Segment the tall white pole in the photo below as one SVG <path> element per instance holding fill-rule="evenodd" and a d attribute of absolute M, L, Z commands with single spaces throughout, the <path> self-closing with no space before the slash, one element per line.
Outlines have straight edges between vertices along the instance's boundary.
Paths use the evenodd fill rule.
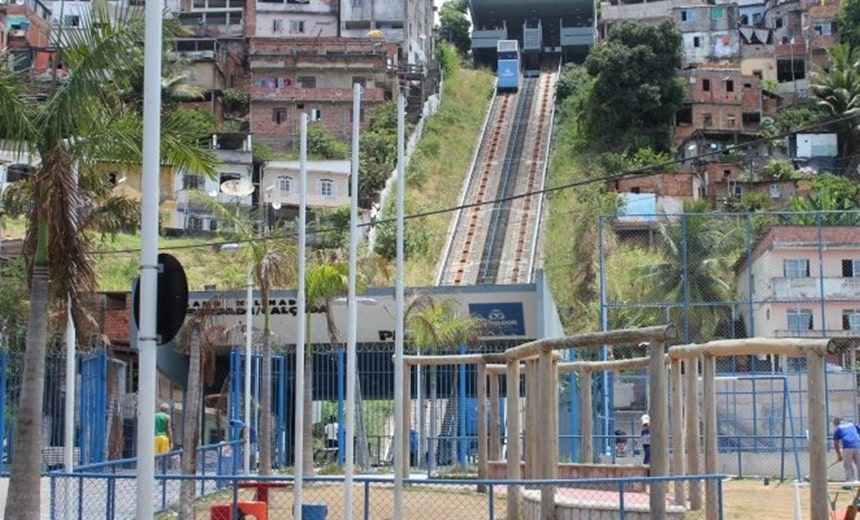
<path fill-rule="evenodd" d="M 361 85 L 356 82 L 353 87 L 353 115 L 351 176 L 350 181 L 351 193 L 349 258 L 348 291 L 348 337 L 347 346 L 346 389 L 347 402 L 346 407 L 345 488 L 344 520 L 353 520 L 353 484 L 354 462 L 355 416 L 357 412 L 356 400 L 357 344 L 357 323 L 358 319 L 356 294 L 358 229 L 359 147 Z"/>
<path fill-rule="evenodd" d="M 306 113 L 302 113 L 300 131 L 300 162 L 299 185 L 300 198 L 299 205 L 298 273 L 297 294 L 296 374 L 295 409 L 294 468 L 295 473 L 294 496 L 294 519 L 302 520 L 303 449 L 304 427 L 304 408 L 305 394 L 304 383 L 305 377 L 304 368 L 306 328 L 305 324 L 306 306 L 305 281 L 306 263 L 305 255 L 306 235 L 307 179 L 307 137 L 308 117 Z"/>
<path fill-rule="evenodd" d="M 153 518 L 154 472 L 154 447 L 153 420 L 156 402 L 156 325 L 158 233 L 158 217 L 160 149 L 162 21 L 162 2 L 149 2 L 145 7 L 145 22 L 143 119 L 141 227 L 140 292 L 138 345 L 139 363 L 136 454 L 137 452 L 137 519 L 145 520 Z"/>
<path fill-rule="evenodd" d="M 74 429 L 75 413 L 74 415 L 76 378 L 75 370 L 76 366 L 75 359 L 76 331 L 74 322 L 72 316 L 71 307 L 72 303 L 69 296 L 67 299 L 67 322 L 65 334 L 66 350 L 66 370 L 65 393 L 64 428 L 64 463 L 66 472 L 72 472 L 74 468 Z"/>
<path fill-rule="evenodd" d="M 66 350 L 66 367 L 64 425 L 64 464 L 66 473 L 71 473 L 74 469 L 74 446 L 75 442 L 74 435 L 75 409 L 76 365 L 75 361 L 76 331 L 71 310 L 71 298 L 67 297 L 67 322 L 65 334 Z M 71 505 L 73 496 L 72 486 L 67 483 L 65 487 L 66 503 Z M 70 506 L 66 512 L 66 518 L 71 518 Z"/>
<path fill-rule="evenodd" d="M 244 440 L 243 467 L 245 475 L 250 475 L 250 434 L 252 422 L 251 421 L 251 364 L 252 360 L 253 324 L 252 312 L 253 306 L 253 270 L 249 268 L 247 279 L 246 308 L 246 336 L 244 374 Z"/>
<path fill-rule="evenodd" d="M 405 465 L 403 449 L 406 431 L 403 403 L 404 397 L 404 244 L 404 193 L 405 175 L 404 158 L 405 128 L 405 102 L 402 94 L 398 89 L 397 106 L 397 180 L 396 203 L 396 239 L 395 330 L 394 403 L 395 428 L 393 458 L 394 462 L 394 518 L 398 519 L 403 518 L 403 482 Z"/>

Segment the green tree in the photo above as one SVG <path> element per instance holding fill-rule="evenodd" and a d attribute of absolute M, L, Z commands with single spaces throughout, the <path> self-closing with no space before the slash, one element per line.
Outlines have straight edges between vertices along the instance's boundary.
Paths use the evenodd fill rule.
<path fill-rule="evenodd" d="M 38 96 L 34 96 L 23 76 L 13 72 L 8 52 L 0 56 L 0 137 L 38 154 L 40 160 L 26 184 L 32 195 L 28 209 L 28 243 L 32 245 L 28 258 L 31 266 L 30 293 L 24 373 L 16 431 L 17 439 L 41 439 L 45 359 L 48 326 L 48 305 L 51 297 L 78 303 L 80 296 L 94 288 L 93 262 L 90 253 L 91 238 L 83 227 L 88 210 L 99 207 L 100 193 L 89 189 L 109 184 L 97 162 L 108 161 L 138 165 L 141 159 L 142 119 L 118 101 L 120 93 L 127 91 L 130 77 L 142 64 L 143 19 L 131 13 L 108 13 L 106 6 L 93 5 L 92 15 L 85 16 L 79 29 L 57 33 L 56 47 L 70 73 L 62 83 L 57 78 Z M 4 518 L 35 520 L 40 518 L 39 480 L 41 473 L 41 446 L 39 442 L 24 442 L 15 450 Z M 214 157 L 197 147 L 199 135 L 183 121 L 165 113 L 162 120 L 161 147 L 164 162 L 178 168 L 206 172 L 214 171 Z M 82 309 L 73 307 L 76 321 L 85 319 Z"/>
<path fill-rule="evenodd" d="M 334 299 L 346 295 L 349 288 L 349 264 L 333 255 L 328 257 L 322 257 L 312 264 L 306 273 L 305 289 L 308 309 L 320 309 L 325 317 L 326 329 L 329 339 L 331 352 L 335 352 L 339 344 L 339 331 L 335 323 L 333 309 Z M 311 311 L 306 314 L 307 336 L 305 355 L 305 399 L 303 405 L 304 421 L 303 470 L 306 475 L 313 475 L 313 450 L 312 425 L 313 383 L 311 329 Z M 356 457 L 361 467 L 366 468 L 370 465 L 366 430 L 364 426 L 361 404 L 360 381 L 356 378 L 356 432 L 357 450 Z M 363 290 L 364 284 L 357 276 L 357 293 Z"/>
<path fill-rule="evenodd" d="M 685 94 L 684 84 L 675 72 L 680 65 L 682 39 L 680 31 L 673 21 L 666 21 L 654 26 L 626 20 L 612 31 L 606 43 L 591 50 L 585 62 L 585 68 L 595 80 L 583 112 L 583 128 L 592 147 L 600 151 L 614 150 L 631 151 L 647 147 L 666 152 L 670 147 L 671 127 L 675 113 L 680 107 Z"/>
<path fill-rule="evenodd" d="M 470 23 L 467 17 L 467 6 L 465 1 L 461 0 L 449 0 L 443 4 L 439 11 L 439 16 L 440 24 L 439 33 L 442 39 L 454 45 L 461 56 L 467 56 L 471 50 Z"/>
<path fill-rule="evenodd" d="M 845 43 L 828 49 L 827 53 L 831 64 L 829 72 L 812 72 L 811 78 L 810 92 L 818 107 L 837 120 L 834 125 L 837 132 L 841 158 L 851 162 L 845 166 L 852 166 L 856 161 L 853 157 L 860 126 L 857 117 L 860 113 L 860 49 L 853 48 Z"/>
<path fill-rule="evenodd" d="M 425 294 L 418 294 L 411 299 L 405 311 L 405 327 L 406 341 L 420 354 L 427 354 L 464 344 L 474 345 L 478 342 L 484 323 L 481 319 L 471 316 L 459 314 L 455 300 L 437 299 Z M 431 405 L 431 413 L 430 424 L 438 424 L 436 413 L 437 387 L 436 366 L 430 366 L 429 389 Z M 432 474 L 436 449 L 435 440 L 438 432 L 433 432 L 429 437 L 431 441 L 427 451 L 431 454 L 429 458 Z M 419 435 L 422 440 L 426 440 L 422 419 Z"/>
<path fill-rule="evenodd" d="M 835 18 L 837 24 L 840 41 L 852 48 L 860 48 L 860 1 L 856 0 L 842 0 L 841 7 Z"/>
<path fill-rule="evenodd" d="M 728 318 L 728 308 L 721 303 L 732 301 L 733 293 L 733 272 L 731 267 L 744 245 L 742 229 L 711 213 L 708 201 L 701 199 L 691 203 L 686 203 L 679 223 L 663 223 L 659 229 L 659 238 L 655 245 L 661 256 L 661 261 L 637 267 L 640 282 L 646 289 L 648 302 L 663 302 L 679 305 L 675 309 L 667 308 L 679 327 L 683 341 L 699 341 L 712 339 L 718 331 L 718 326 Z M 686 313 L 686 318 L 679 316 L 677 312 Z"/>
<path fill-rule="evenodd" d="M 259 298 L 263 316 L 260 406 L 262 410 L 259 429 L 259 472 L 263 475 L 270 475 L 272 471 L 272 416 L 273 410 L 272 379 L 271 309 L 269 295 L 273 289 L 286 287 L 296 280 L 297 244 L 289 240 L 260 236 L 258 224 L 267 208 L 263 207 L 261 211 L 248 213 L 239 211 L 232 205 L 219 203 L 202 194 L 193 194 L 196 200 L 220 221 L 225 223 L 226 234 L 232 239 L 246 245 L 239 249 L 240 261 L 248 266 L 256 286 L 259 288 Z M 285 223 L 272 231 L 272 237 L 295 236 L 289 229 L 290 223 Z"/>

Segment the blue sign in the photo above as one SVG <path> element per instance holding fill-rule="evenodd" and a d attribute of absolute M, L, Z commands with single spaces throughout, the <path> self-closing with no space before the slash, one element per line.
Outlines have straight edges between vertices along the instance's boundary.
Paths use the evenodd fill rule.
<path fill-rule="evenodd" d="M 468 307 L 470 315 L 483 319 L 486 323 L 483 333 L 484 336 L 525 336 L 525 331 L 524 316 L 522 303 L 470 303 Z"/>

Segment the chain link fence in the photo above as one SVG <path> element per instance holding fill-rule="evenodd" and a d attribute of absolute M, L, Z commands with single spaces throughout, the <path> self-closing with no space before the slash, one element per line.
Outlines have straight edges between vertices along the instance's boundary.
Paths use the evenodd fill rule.
<path fill-rule="evenodd" d="M 860 227 L 860 212 L 854 211 L 634 214 L 622 216 L 602 216 L 599 221 L 600 310 L 606 330 L 666 324 L 673 324 L 678 332 L 677 344 L 752 337 L 853 338 L 860 336 Z M 806 472 L 808 429 L 805 358 L 765 355 L 724 357 L 717 359 L 718 427 L 721 471 L 736 475 L 762 475 L 802 479 Z M 611 375 L 602 381 L 597 421 L 606 442 L 616 432 L 627 439 L 625 454 L 611 449 L 613 458 L 622 458 L 637 451 L 638 416 L 648 412 L 646 370 L 633 370 Z M 826 357 L 827 416 L 839 415 L 852 420 L 858 418 L 858 378 L 855 349 Z M 621 359 L 645 355 L 644 345 L 616 346 L 602 354 L 607 359 Z M 831 468 L 831 478 L 842 479 L 841 468 Z"/>
<path fill-rule="evenodd" d="M 351 500 L 353 518 L 374 519 L 407 518 L 411 520 L 454 518 L 459 520 L 514 519 L 541 519 L 541 496 L 546 493 L 555 498 L 554 506 L 562 518 L 585 518 L 608 517 L 623 519 L 652 519 L 655 508 L 666 512 L 659 517 L 674 519 L 703 519 L 708 512 L 722 518 L 723 504 L 722 475 L 689 477 L 562 480 L 442 480 L 404 479 L 398 492 L 398 485 L 391 476 L 354 477 Z M 178 518 L 180 487 L 191 482 L 194 488 L 193 510 L 199 520 L 224 520 L 247 517 L 293 518 L 296 495 L 293 476 L 245 477 L 158 474 L 152 500 L 157 511 L 156 520 Z M 134 518 L 137 501 L 135 475 L 128 473 L 53 473 L 51 477 L 51 518 L 115 520 Z M 344 476 L 331 477 L 308 477 L 302 480 L 302 517 L 306 520 L 340 519 L 346 516 L 347 499 Z M 657 490 L 661 499 L 654 499 Z"/>

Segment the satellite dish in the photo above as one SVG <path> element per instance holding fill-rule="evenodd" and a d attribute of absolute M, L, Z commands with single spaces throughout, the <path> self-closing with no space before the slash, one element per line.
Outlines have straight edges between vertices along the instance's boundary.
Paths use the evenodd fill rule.
<path fill-rule="evenodd" d="M 248 196 L 254 192 L 254 186 L 251 184 L 240 179 L 233 179 L 222 182 L 220 188 L 222 192 L 232 196 L 241 197 Z"/>
<path fill-rule="evenodd" d="M 272 208 L 275 210 L 279 210 L 282 206 L 281 202 L 273 202 L 272 204 Z"/>

